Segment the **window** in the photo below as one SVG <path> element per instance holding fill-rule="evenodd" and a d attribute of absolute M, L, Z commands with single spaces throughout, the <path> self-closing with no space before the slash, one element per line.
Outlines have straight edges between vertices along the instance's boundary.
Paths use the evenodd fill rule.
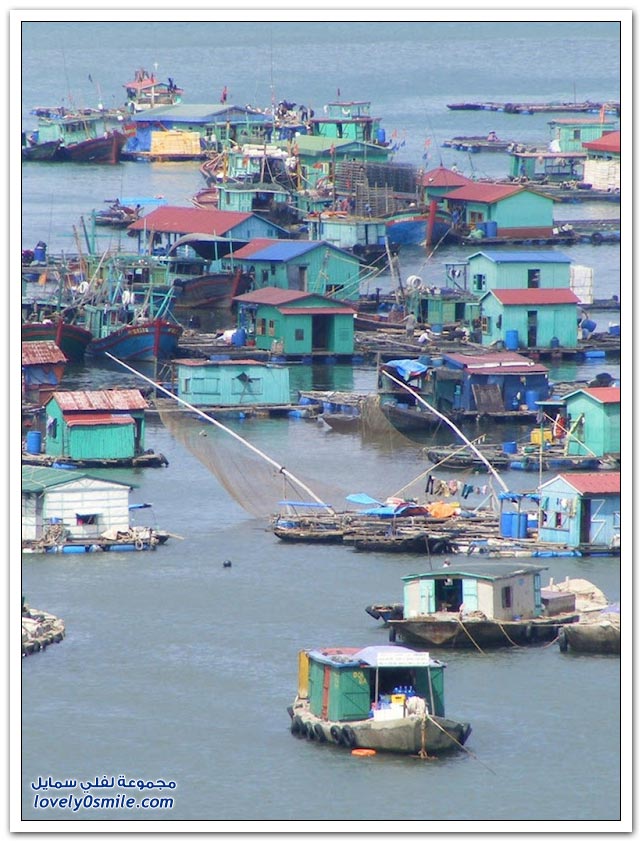
<path fill-rule="evenodd" d="M 303 341 L 304 339 L 304 330 L 300 328 L 296 328 L 298 329 L 295 329 L 295 340 L 298 341 Z"/>
<path fill-rule="evenodd" d="M 97 523 L 98 518 L 98 514 L 84 514 L 76 513 L 76 526 L 89 525 L 93 525 Z"/>
<path fill-rule="evenodd" d="M 484 291 L 486 287 L 486 276 L 482 274 L 475 274 L 473 277 L 473 287 L 474 291 L 479 292 Z"/>
<path fill-rule="evenodd" d="M 46 429 L 47 436 L 52 439 L 55 439 L 57 435 L 57 419 L 50 417 L 47 422 Z"/>
<path fill-rule="evenodd" d="M 270 263 L 270 271 L 271 275 L 275 275 L 276 273 L 276 266 L 273 262 L 271 265 Z"/>
<path fill-rule="evenodd" d="M 267 335 L 266 324 L 266 319 L 262 318 L 257 320 L 256 325 L 256 335 Z"/>
<path fill-rule="evenodd" d="M 490 332 L 490 320 L 488 316 L 481 316 L 481 327 L 482 333 L 487 334 Z"/>
<path fill-rule="evenodd" d="M 268 335 L 271 336 L 275 336 L 275 323 L 272 319 L 268 323 Z"/>
<path fill-rule="evenodd" d="M 501 589 L 502 608 L 512 608 L 512 589 L 510 586 L 506 586 Z"/>
<path fill-rule="evenodd" d="M 540 284 L 540 269 L 528 269 L 528 279 L 527 284 L 528 288 L 539 288 Z"/>

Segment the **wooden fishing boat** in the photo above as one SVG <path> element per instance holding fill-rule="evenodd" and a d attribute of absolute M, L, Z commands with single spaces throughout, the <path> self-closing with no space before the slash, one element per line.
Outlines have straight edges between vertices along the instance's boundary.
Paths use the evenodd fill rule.
<path fill-rule="evenodd" d="M 56 140 L 40 143 L 28 137 L 23 132 L 23 143 L 21 151 L 21 156 L 22 160 L 33 161 L 54 161 L 59 153 L 61 141 Z"/>
<path fill-rule="evenodd" d="M 579 622 L 579 612 L 569 609 L 571 603 L 565 601 L 561 604 L 555 596 L 546 603 L 541 590 L 540 572 L 546 567 L 530 564 L 521 564 L 513 560 L 478 563 L 465 562 L 456 566 L 449 565 L 438 570 L 404 576 L 404 619 L 389 619 L 390 637 L 393 641 L 399 636 L 408 643 L 444 647 L 478 648 L 514 645 L 528 645 L 556 640 L 560 626 Z"/>
<path fill-rule="evenodd" d="M 563 446 L 552 445 L 541 449 L 531 444 L 518 448 L 512 453 L 504 450 L 502 445 L 478 444 L 477 449 L 483 454 L 485 461 L 496 468 L 518 470 L 529 472 L 541 470 L 546 471 L 562 470 L 568 471 L 597 470 L 600 466 L 600 459 L 596 457 L 568 455 Z M 447 463 L 449 468 L 471 469 L 478 472 L 488 470 L 487 463 L 473 452 L 462 450 L 461 445 L 424 447 L 425 455 L 434 463 Z"/>
<path fill-rule="evenodd" d="M 442 147 L 463 151 L 475 153 L 480 152 L 503 152 L 516 144 L 512 141 L 502 140 L 496 137 L 492 138 L 489 136 L 456 136 L 451 139 L 447 140 L 442 143 Z"/>
<path fill-rule="evenodd" d="M 380 603 L 366 606 L 366 612 L 375 619 L 380 619 L 387 624 L 390 619 L 403 619 L 403 603 Z"/>
<path fill-rule="evenodd" d="M 141 319 L 135 323 L 117 327 L 101 337 L 94 337 L 88 347 L 87 353 L 92 356 L 99 356 L 108 353 L 125 360 L 152 361 L 156 359 L 170 359 L 176 352 L 179 340 L 183 332 L 183 327 L 179 324 L 160 317 Z"/>
<path fill-rule="evenodd" d="M 81 111 L 71 111 L 62 107 L 36 108 L 31 113 L 37 117 L 37 130 L 31 134 L 30 146 L 34 150 L 31 155 L 37 155 L 37 149 L 45 144 L 59 143 L 54 157 L 47 160 L 80 163 L 113 164 L 119 163 L 122 150 L 128 138 L 124 132 L 114 126 L 118 120 L 118 116 L 108 111 L 99 109 L 85 109 Z"/>
<path fill-rule="evenodd" d="M 621 648 L 621 632 L 619 612 L 609 613 L 606 608 L 598 617 L 561 628 L 558 638 L 559 651 L 565 652 L 570 648 L 573 652 L 597 654 L 620 654 Z"/>
<path fill-rule="evenodd" d="M 62 160 L 77 163 L 86 163 L 114 165 L 119 163 L 122 151 L 128 139 L 126 135 L 116 131 L 110 131 L 105 136 L 90 138 L 74 143 L 61 145 L 60 149 Z"/>
<path fill-rule="evenodd" d="M 84 359 L 87 348 L 92 339 L 92 335 L 90 331 L 79 325 L 67 322 L 61 319 L 48 321 L 26 322 L 22 324 L 21 337 L 23 342 L 52 340 L 62 351 L 71 363 L 81 363 Z"/>
<path fill-rule="evenodd" d="M 130 207 L 125 205 L 121 205 L 118 199 L 114 200 L 106 200 L 109 204 L 109 208 L 93 212 L 93 219 L 96 225 L 117 228 L 125 228 L 130 224 L 136 221 L 140 216 L 140 207 Z"/>
<path fill-rule="evenodd" d="M 288 709 L 291 721 L 291 732 L 294 736 L 351 750 L 356 755 L 367 756 L 382 751 L 424 757 L 461 749 L 472 731 L 468 722 L 446 718 L 444 706 L 444 664 L 424 652 L 418 652 L 402 647 L 385 645 L 362 648 L 327 648 L 300 651 L 298 692 L 293 704 Z"/>

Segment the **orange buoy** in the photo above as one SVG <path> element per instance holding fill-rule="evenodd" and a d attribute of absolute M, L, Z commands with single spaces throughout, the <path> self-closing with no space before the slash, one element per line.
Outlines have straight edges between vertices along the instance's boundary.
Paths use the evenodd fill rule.
<path fill-rule="evenodd" d="M 368 756 L 372 756 L 376 755 L 376 751 L 374 749 L 360 748 L 356 748 L 351 751 L 352 756 L 359 756 L 363 757 Z"/>

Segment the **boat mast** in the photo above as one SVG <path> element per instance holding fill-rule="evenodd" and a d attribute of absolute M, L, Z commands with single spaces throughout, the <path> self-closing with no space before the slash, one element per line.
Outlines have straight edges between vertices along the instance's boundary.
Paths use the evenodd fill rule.
<path fill-rule="evenodd" d="M 105 356 L 122 366 L 131 373 L 144 380 L 155 388 L 185 407 L 191 412 L 195 413 L 232 437 L 273 466 L 285 477 L 299 487 L 315 501 L 321 505 L 330 513 L 334 513 L 334 509 L 323 501 L 301 481 L 266 454 L 244 439 L 232 430 L 163 387 L 158 383 L 144 375 L 121 360 L 106 351 Z"/>

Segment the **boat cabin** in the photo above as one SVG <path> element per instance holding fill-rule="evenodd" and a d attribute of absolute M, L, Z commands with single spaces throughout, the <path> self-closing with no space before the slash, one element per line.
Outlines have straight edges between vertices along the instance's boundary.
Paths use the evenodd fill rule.
<path fill-rule="evenodd" d="M 136 70 L 134 79 L 124 85 L 127 97 L 126 108 L 132 113 L 143 111 L 163 105 L 171 105 L 180 103 L 182 98 L 183 90 L 175 84 L 174 80 L 170 77 L 166 83 L 158 81 L 155 75 L 141 68 Z"/>
<path fill-rule="evenodd" d="M 270 350 L 278 356 L 304 356 L 320 352 L 332 356 L 352 355 L 354 351 L 354 308 L 323 295 L 296 290 L 266 287 L 235 297 L 234 301 L 238 306 L 238 327 L 245 332 L 248 341 L 252 341 L 258 350 Z"/>
<path fill-rule="evenodd" d="M 620 551 L 621 474 L 616 471 L 600 471 L 590 473 L 562 474 L 542 484 L 539 490 L 541 498 L 540 502 L 538 538 L 540 542 L 591 551 Z"/>
<path fill-rule="evenodd" d="M 54 392 L 61 381 L 67 364 L 67 357 L 53 341 L 29 341 L 22 343 L 22 396 L 24 400 L 41 406 L 45 404 Z"/>
<path fill-rule="evenodd" d="M 39 541 L 54 529 L 67 532 L 69 537 L 77 539 L 95 539 L 107 530 L 127 531 L 130 526 L 129 498 L 131 486 L 120 481 L 108 480 L 83 472 L 36 466 L 22 466 L 22 541 Z"/>
<path fill-rule="evenodd" d="M 408 697 L 418 696 L 426 700 L 428 713 L 438 716 L 444 716 L 444 664 L 431 658 L 428 652 L 416 652 L 401 646 L 377 645 L 363 648 L 331 647 L 299 652 L 298 696 L 309 699 L 311 713 L 325 720 L 350 722 L 367 718 L 384 719 L 400 718 L 404 716 L 404 703 Z"/>
<path fill-rule="evenodd" d="M 592 387 L 578 390 L 564 396 L 568 430 L 568 455 L 592 455 L 600 457 L 611 455 L 619 456 L 621 451 L 621 400 L 619 387 Z"/>
<path fill-rule="evenodd" d="M 370 112 L 371 106 L 370 101 L 337 101 L 324 104 L 322 116 L 313 116 L 309 119 L 308 124 L 311 135 L 334 139 L 363 141 L 381 146 L 387 146 L 385 130 L 380 126 L 381 118 L 372 116 Z"/>
<path fill-rule="evenodd" d="M 436 613 L 469 614 L 480 611 L 489 619 L 509 621 L 517 617 L 525 619 L 541 616 L 543 612 L 540 573 L 546 567 L 519 563 L 512 561 L 491 561 L 480 564 L 466 563 L 462 566 L 450 567 L 424 573 L 414 573 L 403 577 L 403 619 L 412 619 Z"/>
<path fill-rule="evenodd" d="M 177 396 L 196 406 L 231 406 L 290 405 L 289 369 L 285 366 L 269 364 L 254 360 L 215 360 L 179 359 L 173 361 L 177 387 Z"/>
<path fill-rule="evenodd" d="M 100 459 L 109 460 L 130 459 L 144 451 L 146 401 L 138 389 L 116 389 L 112 390 L 56 392 L 46 404 L 45 448 L 47 455 L 65 457 L 75 460 L 91 460 Z"/>

